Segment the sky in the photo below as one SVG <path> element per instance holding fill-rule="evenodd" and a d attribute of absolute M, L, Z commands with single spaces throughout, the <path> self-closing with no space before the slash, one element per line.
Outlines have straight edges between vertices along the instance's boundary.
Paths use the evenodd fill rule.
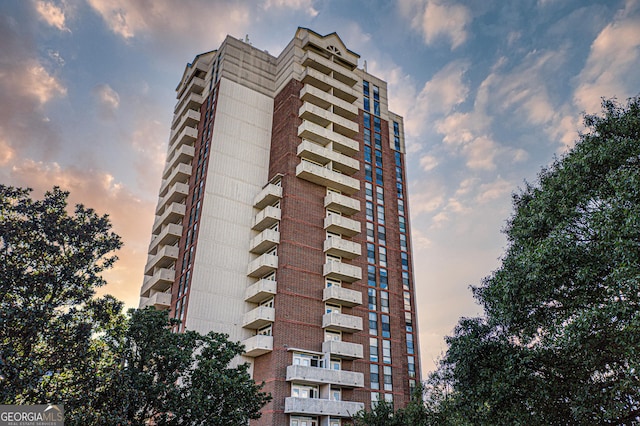
<path fill-rule="evenodd" d="M 255 0 L 5 0 L 0 3 L 0 184 L 33 188 L 35 198 L 57 185 L 70 192 L 70 203 L 82 203 L 110 216 L 114 230 L 124 241 L 116 267 L 104 275 L 109 284 L 101 290 L 137 307 L 176 95 L 175 90 L 186 64 L 200 53 L 216 49 L 227 35 L 246 40 L 277 57 L 301 25 L 324 35 L 336 31 L 348 48 L 360 55 L 369 72 L 388 82 L 390 110 L 404 116 L 407 147 L 407 168 L 423 377 L 446 351 L 445 335 L 451 335 L 460 317 L 482 315 L 469 290 L 498 267 L 507 242 L 501 231 L 512 213 L 511 194 L 535 179 L 539 171 L 573 146 L 582 128 L 582 113 L 599 113 L 601 98 L 616 98 L 622 102 L 640 93 L 640 0 L 485 0 L 481 1 L 413 0 Z"/>

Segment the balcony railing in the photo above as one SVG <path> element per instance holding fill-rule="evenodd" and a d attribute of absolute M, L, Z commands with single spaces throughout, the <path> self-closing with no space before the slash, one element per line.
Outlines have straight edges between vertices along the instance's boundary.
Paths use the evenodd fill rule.
<path fill-rule="evenodd" d="M 334 188 L 346 194 L 355 194 L 360 188 L 360 183 L 358 180 L 337 172 L 328 169 L 316 164 L 306 161 L 302 161 L 296 168 L 296 176 L 314 183 L 327 187 Z"/>
<path fill-rule="evenodd" d="M 361 255 L 361 244 L 341 238 L 337 237 L 332 237 L 324 240 L 324 252 L 327 254 L 337 256 L 348 259 L 352 259 L 357 257 Z"/>
<path fill-rule="evenodd" d="M 333 166 L 333 170 L 337 170 L 346 175 L 351 175 L 359 170 L 359 161 L 333 150 L 322 146 L 308 140 L 303 140 L 298 146 L 297 151 L 297 155 L 321 164 L 327 164 L 331 162 Z"/>
<path fill-rule="evenodd" d="M 328 328 L 335 330 L 351 333 L 363 330 L 363 325 L 362 318 L 357 316 L 349 315 L 335 312 L 331 312 L 323 315 L 323 328 Z"/>
<path fill-rule="evenodd" d="M 245 301 L 253 303 L 260 303 L 269 298 L 274 296 L 277 291 L 277 282 L 273 280 L 265 279 L 261 279 L 247 288 L 245 292 Z"/>
<path fill-rule="evenodd" d="M 159 233 L 162 227 L 171 223 L 177 223 L 184 217 L 186 212 L 186 208 L 185 204 L 177 203 L 177 202 L 165 206 L 164 210 L 158 217 L 157 215 L 152 228 L 152 233 L 156 234 Z"/>
<path fill-rule="evenodd" d="M 256 357 L 272 351 L 273 349 L 273 336 L 260 335 L 256 335 L 246 339 L 242 342 L 245 347 L 245 351 L 244 355 L 250 357 Z"/>
<path fill-rule="evenodd" d="M 273 206 L 268 206 L 256 214 L 253 224 L 252 229 L 260 231 L 269 228 L 277 223 L 281 218 L 281 209 L 277 207 Z"/>
<path fill-rule="evenodd" d="M 143 298 L 145 299 L 140 305 L 140 309 L 147 307 L 153 306 L 158 310 L 162 310 L 169 309 L 171 305 L 171 293 L 163 292 L 157 292 L 153 294 L 148 298 Z"/>
<path fill-rule="evenodd" d="M 153 276 L 145 276 L 141 292 L 141 297 L 150 297 L 150 290 L 155 290 L 161 292 L 165 291 L 169 287 L 171 286 L 175 278 L 175 270 L 162 268 L 156 271 Z"/>
<path fill-rule="evenodd" d="M 271 307 L 262 306 L 258 306 L 258 307 L 244 314 L 243 319 L 243 327 L 250 329 L 258 329 L 270 324 L 275 321 L 275 309 Z"/>
<path fill-rule="evenodd" d="M 179 250 L 177 246 L 172 246 L 164 245 L 156 254 L 151 256 L 147 263 L 145 267 L 145 275 L 151 275 L 155 267 L 164 267 L 169 266 L 175 262 L 178 258 Z"/>
<path fill-rule="evenodd" d="M 328 278 L 336 279 L 347 282 L 353 282 L 362 279 L 362 272 L 360 267 L 340 262 L 331 261 L 323 264 L 323 275 Z"/>
<path fill-rule="evenodd" d="M 298 114 L 300 118 L 313 122 L 323 127 L 327 127 L 329 124 L 333 124 L 333 130 L 347 137 L 353 138 L 359 133 L 359 125 L 354 121 L 345 118 L 329 110 L 322 109 L 318 106 L 305 101 L 300 108 Z"/>
<path fill-rule="evenodd" d="M 332 356 L 337 358 L 350 359 L 359 359 L 363 358 L 363 345 L 349 342 L 339 341 L 325 341 L 322 345 L 322 350 L 324 353 L 328 353 Z"/>
<path fill-rule="evenodd" d="M 338 211 L 345 215 L 349 216 L 354 214 L 360 211 L 360 201 L 356 199 L 340 194 L 334 192 L 330 192 L 325 196 L 324 201 L 324 206 L 325 208 Z"/>
<path fill-rule="evenodd" d="M 351 307 L 363 304 L 362 303 L 362 293 L 358 291 L 345 288 L 337 286 L 332 286 L 324 289 L 323 292 L 323 302 L 327 303 L 338 304 L 347 307 Z"/>
<path fill-rule="evenodd" d="M 361 224 L 357 221 L 343 216 L 335 215 L 329 215 L 324 220 L 324 229 L 328 231 L 343 235 L 349 237 L 359 234 L 361 231 Z"/>
<path fill-rule="evenodd" d="M 266 253 L 251 262 L 248 267 L 248 275 L 252 277 L 261 277 L 267 274 L 276 270 L 278 266 L 278 259 L 277 255 L 276 255 Z"/>
<path fill-rule="evenodd" d="M 278 200 L 282 198 L 282 187 L 274 184 L 267 184 L 261 191 L 254 199 L 254 208 L 262 209 L 267 206 L 272 205 Z"/>
<path fill-rule="evenodd" d="M 286 372 L 286 381 L 293 381 L 297 383 L 314 385 L 327 384 L 350 388 L 364 387 L 364 376 L 362 373 L 350 371 L 298 365 L 288 365 Z"/>
<path fill-rule="evenodd" d="M 338 401 L 326 399 L 312 398 L 305 398 L 287 397 L 285 400 L 285 407 L 284 412 L 288 414 L 317 415 L 349 418 L 359 411 L 364 409 L 364 404 L 359 402 L 342 401 Z"/>
<path fill-rule="evenodd" d="M 250 250 L 252 253 L 261 254 L 271 249 L 280 242 L 280 233 L 272 229 L 267 228 L 251 240 L 250 245 Z"/>
<path fill-rule="evenodd" d="M 157 236 L 153 236 L 153 239 L 150 244 L 149 249 L 149 254 L 155 255 L 159 247 L 163 245 L 172 245 L 180 239 L 182 235 L 182 225 L 174 224 L 169 224 L 165 226 Z"/>
<path fill-rule="evenodd" d="M 341 134 L 337 133 L 330 129 L 321 126 L 310 121 L 305 120 L 298 128 L 298 136 L 305 139 L 311 140 L 324 146 L 331 144 L 333 145 L 333 149 L 351 157 L 357 154 L 359 150 L 359 146 L 358 142 Z"/>

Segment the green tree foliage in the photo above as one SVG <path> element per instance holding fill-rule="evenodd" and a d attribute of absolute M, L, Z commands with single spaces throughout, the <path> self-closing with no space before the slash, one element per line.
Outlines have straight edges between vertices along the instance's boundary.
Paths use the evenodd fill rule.
<path fill-rule="evenodd" d="M 251 378 L 246 364 L 235 365 L 243 349 L 242 345 L 228 341 L 225 335 L 213 333 L 202 335 L 193 331 L 174 333 L 170 330 L 179 322 L 168 319 L 168 312 L 151 309 L 130 311 L 129 316 L 122 315 L 122 303 L 109 296 L 94 298 L 95 289 L 105 284 L 100 274 L 117 259 L 112 253 L 121 246 L 120 238 L 113 233 L 107 216 L 99 216 L 92 210 L 79 205 L 71 215 L 67 210 L 68 193 L 55 188 L 40 201 L 32 201 L 29 190 L 0 185 L 0 404 L 27 404 L 64 403 L 66 422 L 70 425 L 147 425 L 150 421 L 158 425 L 221 425 L 244 424 L 260 415 L 259 410 L 270 399 Z"/>
<path fill-rule="evenodd" d="M 106 216 L 99 216 L 91 209 L 78 205 L 72 215 L 67 210 L 67 193 L 55 188 L 40 201 L 33 201 L 29 196 L 30 190 L 0 185 L 0 400 L 6 404 L 19 404 L 66 400 L 70 406 L 86 391 L 84 379 L 94 370 L 91 362 L 98 355 L 92 341 L 92 335 L 108 326 L 113 313 L 121 310 L 121 304 L 112 298 L 93 299 L 95 289 L 106 283 L 99 274 L 117 259 L 111 253 L 121 246 L 120 238 L 109 230 L 111 226 Z"/>
<path fill-rule="evenodd" d="M 505 229 L 508 245 L 501 267 L 474 289 L 474 295 L 485 310 L 485 318 L 462 319 L 448 340 L 449 348 L 440 366 L 438 386 L 447 386 L 453 390 L 440 406 L 439 413 L 466 419 L 466 424 L 489 425 L 537 424 L 542 425 L 635 424 L 640 418 L 640 99 L 633 97 L 625 107 L 614 101 L 603 101 L 603 114 L 585 116 L 588 132 L 582 135 L 574 148 L 540 173 L 537 185 L 528 185 L 512 198 L 515 211 Z"/>

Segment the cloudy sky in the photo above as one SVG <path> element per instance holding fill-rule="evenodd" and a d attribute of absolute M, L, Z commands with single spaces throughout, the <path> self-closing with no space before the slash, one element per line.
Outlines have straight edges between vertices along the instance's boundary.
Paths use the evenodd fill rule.
<path fill-rule="evenodd" d="M 581 112 L 599 112 L 601 97 L 624 99 L 640 93 L 640 0 L 485 0 L 481 1 L 413 0 L 259 0 L 253 1 L 207 0 L 7 0 L 0 2 L 0 184 L 33 187 L 37 196 L 57 184 L 70 191 L 72 202 L 80 202 L 110 216 L 125 244 L 116 268 L 107 275 L 109 284 L 105 290 L 136 307 L 175 101 L 175 88 L 185 66 L 196 54 L 217 48 L 226 35 L 249 39 L 252 44 L 277 56 L 301 25 L 324 35 L 336 31 L 348 47 L 367 61 L 368 71 L 389 82 L 390 108 L 405 117 L 408 152 L 408 172 L 423 368 L 428 371 L 446 348 L 443 337 L 451 333 L 459 317 L 481 314 L 468 289 L 497 268 L 506 242 L 500 231 L 511 213 L 510 194 L 527 181 L 534 181 L 539 169 L 572 146 L 581 127 Z"/>

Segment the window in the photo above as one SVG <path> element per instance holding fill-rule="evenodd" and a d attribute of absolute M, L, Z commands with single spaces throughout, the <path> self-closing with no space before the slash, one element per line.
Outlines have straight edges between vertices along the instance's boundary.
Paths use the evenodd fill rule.
<path fill-rule="evenodd" d="M 259 306 L 263 307 L 272 308 L 274 307 L 274 298 L 272 297 L 260 303 Z"/>
<path fill-rule="evenodd" d="M 364 110 L 368 112 L 369 110 L 370 112 L 370 99 L 366 97 L 364 99 Z M 378 114 L 379 116 L 379 113 Z"/>
<path fill-rule="evenodd" d="M 378 339 L 374 337 L 371 337 L 369 347 L 370 361 L 374 362 L 378 362 Z"/>
<path fill-rule="evenodd" d="M 402 182 L 403 180 L 402 175 L 402 171 L 400 167 L 396 166 L 395 168 L 396 172 L 396 178 L 397 182 Z"/>
<path fill-rule="evenodd" d="M 299 398 L 319 398 L 319 392 L 317 386 L 313 386 L 298 384 L 292 384 L 291 396 Z"/>
<path fill-rule="evenodd" d="M 386 289 L 388 286 L 388 277 L 387 270 L 382 268 L 380 268 L 380 286 L 382 289 Z"/>
<path fill-rule="evenodd" d="M 379 116 L 380 114 L 380 102 L 376 100 L 374 100 L 374 114 Z"/>
<path fill-rule="evenodd" d="M 372 221 L 374 220 L 373 209 L 373 203 L 367 200 L 365 210 L 366 219 Z"/>
<path fill-rule="evenodd" d="M 376 200 L 377 204 L 382 205 L 384 205 L 384 190 L 382 187 L 378 186 L 376 186 Z"/>
<path fill-rule="evenodd" d="M 396 166 L 402 167 L 400 166 L 402 165 L 401 158 L 401 153 L 399 152 L 395 152 L 395 158 Z"/>
<path fill-rule="evenodd" d="M 378 392 L 372 392 L 371 395 L 371 407 L 374 409 L 380 400 L 380 393 Z"/>
<path fill-rule="evenodd" d="M 383 367 L 384 377 L 384 390 L 387 391 L 391 391 L 393 390 L 392 383 L 392 370 L 391 366 L 385 366 Z"/>
<path fill-rule="evenodd" d="M 342 370 L 341 369 L 341 360 L 339 359 L 331 359 L 330 362 L 330 369 L 338 371 Z"/>
<path fill-rule="evenodd" d="M 374 132 L 376 133 L 380 133 L 381 131 L 381 121 L 380 117 L 375 117 L 374 115 Z"/>
<path fill-rule="evenodd" d="M 382 154 L 380 150 L 376 148 L 375 153 L 375 163 L 377 167 L 382 167 Z M 371 154 L 370 149 L 369 150 L 369 155 Z M 371 157 L 369 156 L 369 160 L 371 160 Z M 365 156 L 365 162 L 366 160 L 366 155 Z M 366 147 L 365 145 L 365 149 L 369 147 Z M 366 154 L 366 150 L 365 153 Z"/>
<path fill-rule="evenodd" d="M 370 364 L 370 384 L 372 389 L 380 389 L 380 383 L 379 385 L 380 380 L 379 375 L 379 366 L 376 364 Z"/>
<path fill-rule="evenodd" d="M 400 242 L 401 250 L 403 251 L 407 251 L 407 238 L 405 234 L 400 234 Z"/>
<path fill-rule="evenodd" d="M 391 342 L 388 340 L 383 340 L 383 362 L 389 364 L 391 364 Z"/>
<path fill-rule="evenodd" d="M 400 140 L 399 136 L 395 135 L 394 138 L 394 149 L 398 151 L 400 151 L 401 147 L 400 146 Z"/>
<path fill-rule="evenodd" d="M 371 222 L 367 222 L 366 225 L 366 229 L 367 241 L 375 242 L 375 237 L 374 224 Z"/>
<path fill-rule="evenodd" d="M 379 224 L 383 224 L 385 223 L 384 206 L 382 205 L 377 205 L 378 222 Z"/>
<path fill-rule="evenodd" d="M 406 220 L 404 216 L 399 216 L 399 227 L 401 232 L 405 233 L 406 231 Z"/>
<path fill-rule="evenodd" d="M 377 335 L 377 314 L 374 312 L 369 312 L 369 331 L 370 335 Z"/>
<path fill-rule="evenodd" d="M 410 296 L 410 292 L 406 291 L 403 292 L 403 297 L 404 309 L 407 310 L 411 310 Z"/>
<path fill-rule="evenodd" d="M 292 417 L 290 422 L 290 426 L 318 426 L 318 422 L 316 418 L 300 417 Z"/>
<path fill-rule="evenodd" d="M 408 254 L 405 252 L 401 252 L 401 257 L 402 269 L 407 270 L 408 270 Z"/>
<path fill-rule="evenodd" d="M 338 389 L 334 388 L 331 388 L 330 395 L 330 400 L 337 401 L 341 401 L 341 391 L 338 387 Z"/>
<path fill-rule="evenodd" d="M 382 149 L 381 146 L 382 146 L 381 141 L 381 134 L 379 133 L 375 133 L 374 136 L 374 145 L 376 149 Z"/>
<path fill-rule="evenodd" d="M 366 163 L 365 166 L 365 179 L 370 182 L 372 181 L 372 168 L 371 164 Z"/>
<path fill-rule="evenodd" d="M 399 198 L 403 198 L 403 187 L 402 183 L 396 183 L 397 191 L 397 197 Z"/>
<path fill-rule="evenodd" d="M 325 312 L 326 314 L 335 313 L 341 313 L 341 306 L 339 305 L 331 304 L 327 303 L 326 305 L 325 303 Z"/>
<path fill-rule="evenodd" d="M 371 163 L 372 161 L 372 156 L 371 147 L 365 145 L 364 150 L 364 161 L 367 163 Z M 376 149 L 376 165 L 377 163 L 377 153 L 378 151 Z"/>
<path fill-rule="evenodd" d="M 379 90 L 378 86 L 374 85 L 373 86 L 373 94 L 374 100 L 379 100 Z"/>
<path fill-rule="evenodd" d="M 407 353 L 410 354 L 414 354 L 414 347 L 413 334 L 409 333 L 406 333 Z"/>
<path fill-rule="evenodd" d="M 365 112 L 364 115 L 364 127 L 366 128 L 370 128 L 371 126 L 371 118 L 369 113 Z"/>
<path fill-rule="evenodd" d="M 327 289 L 329 287 L 341 287 L 341 282 L 342 281 L 338 280 L 327 278 L 325 281 Z"/>
<path fill-rule="evenodd" d="M 363 92 L 365 96 L 370 96 L 370 89 L 369 82 L 363 80 Z"/>
<path fill-rule="evenodd" d="M 371 183 L 367 182 L 365 182 L 365 196 L 366 200 L 371 201 L 373 201 L 373 188 Z"/>
<path fill-rule="evenodd" d="M 383 185 L 383 176 L 382 169 L 377 167 L 376 168 L 376 184 L 381 185 Z"/>
<path fill-rule="evenodd" d="M 322 368 L 324 365 L 324 360 L 318 355 L 295 352 L 293 355 L 293 365 L 298 365 L 310 367 L 317 367 Z"/>
<path fill-rule="evenodd" d="M 387 259 L 386 248 L 381 246 L 379 246 L 379 262 L 380 266 L 386 267 L 387 265 Z"/>
<path fill-rule="evenodd" d="M 393 394 L 389 393 L 385 394 L 384 393 L 384 398 L 385 402 L 392 404 L 393 404 Z"/>
<path fill-rule="evenodd" d="M 365 128 L 364 131 L 364 141 L 365 145 L 371 145 L 371 130 L 367 128 Z"/>
<path fill-rule="evenodd" d="M 370 263 L 376 263 L 375 254 L 375 245 L 372 243 L 367 243 L 367 261 Z"/>
<path fill-rule="evenodd" d="M 415 360 L 414 356 L 409 356 L 407 357 L 408 361 L 408 369 L 409 377 L 414 377 L 416 376 L 415 367 Z"/>
<path fill-rule="evenodd" d="M 330 419 L 329 422 L 329 426 L 341 426 L 341 420 L 339 419 Z"/>
<path fill-rule="evenodd" d="M 378 240 L 379 244 L 386 245 L 386 231 L 384 226 L 380 225 L 378 227 Z"/>
<path fill-rule="evenodd" d="M 337 331 L 329 330 L 325 330 L 325 341 L 341 341 L 341 332 Z"/>
<path fill-rule="evenodd" d="M 338 263 L 341 263 L 341 257 L 327 254 L 326 257 L 327 264 L 328 263 L 334 262 Z"/>
<path fill-rule="evenodd" d="M 367 276 L 368 280 L 368 285 L 374 287 L 376 286 L 376 267 L 372 265 L 368 265 L 368 272 Z"/>
<path fill-rule="evenodd" d="M 399 136 L 399 123 L 394 121 L 393 124 L 394 135 L 397 136 Z"/>
<path fill-rule="evenodd" d="M 402 276 L 403 288 L 409 291 L 410 287 L 409 273 L 404 271 L 402 272 Z"/>
<path fill-rule="evenodd" d="M 384 312 L 389 313 L 389 296 L 387 291 L 381 291 L 380 294 L 380 299 L 381 311 Z"/>
<path fill-rule="evenodd" d="M 269 326 L 266 326 L 257 330 L 256 334 L 258 335 L 271 336 L 272 334 L 272 325 L 267 325 Z"/>
<path fill-rule="evenodd" d="M 372 310 L 376 310 L 377 308 L 376 296 L 376 292 L 375 288 L 369 288 L 368 291 L 368 309 Z"/>
<path fill-rule="evenodd" d="M 381 315 L 382 329 L 382 336 L 385 338 L 390 338 L 390 328 L 389 315 Z"/>

